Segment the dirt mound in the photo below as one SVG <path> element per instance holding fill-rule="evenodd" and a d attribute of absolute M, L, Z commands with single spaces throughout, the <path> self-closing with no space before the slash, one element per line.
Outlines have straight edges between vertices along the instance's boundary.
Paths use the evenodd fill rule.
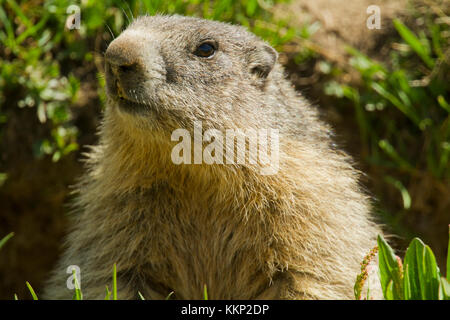
<path fill-rule="evenodd" d="M 300 27 L 308 23 L 319 22 L 321 27 L 313 36 L 311 40 L 321 46 L 334 61 L 345 61 L 347 56 L 345 47 L 350 45 L 364 52 L 372 55 L 376 55 L 380 53 L 379 47 L 383 36 L 392 32 L 392 26 L 388 21 L 403 14 L 408 2 L 407 0 L 399 0 L 393 1 L 354 0 L 347 3 L 341 0 L 295 0 L 288 3 L 280 4 L 275 7 L 276 16 L 288 20 L 292 26 L 296 26 Z M 369 10 L 368 14 L 368 8 L 373 5 L 378 6 L 380 15 L 380 29 L 369 29 L 367 26 L 367 21 L 374 12 Z"/>

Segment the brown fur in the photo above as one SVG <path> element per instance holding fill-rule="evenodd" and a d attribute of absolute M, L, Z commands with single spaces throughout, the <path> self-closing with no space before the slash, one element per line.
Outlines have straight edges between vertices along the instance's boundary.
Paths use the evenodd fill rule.
<path fill-rule="evenodd" d="M 140 106 L 140 110 L 124 111 L 114 98 L 114 84 L 108 83 L 109 100 L 100 132 L 100 143 L 89 152 L 87 173 L 78 187 L 78 196 L 71 231 L 67 239 L 65 252 L 48 285 L 45 298 L 70 298 L 73 293 L 66 288 L 67 266 L 78 265 L 81 269 L 81 285 L 85 298 L 104 299 L 105 285 L 110 285 L 112 264 L 117 262 L 119 299 L 136 299 L 139 291 L 147 299 L 162 299 L 172 291 L 177 299 L 201 299 L 205 283 L 210 299 L 347 299 L 353 297 L 353 285 L 362 259 L 376 243 L 376 236 L 381 230 L 371 221 L 369 202 L 357 183 L 359 173 L 352 167 L 347 156 L 333 147 L 329 128 L 317 118 L 316 110 L 297 94 L 285 78 L 280 64 L 269 62 L 273 53 L 267 45 L 241 27 L 205 20 L 175 16 L 140 17 L 119 37 L 111 43 L 106 55 L 110 62 L 117 58 L 117 52 L 132 60 L 135 70 L 129 77 L 125 74 L 119 79 L 125 95 Z M 170 157 L 174 144 L 169 137 L 175 128 L 192 129 L 193 120 L 202 120 L 205 128 L 276 128 L 280 130 L 280 168 L 276 175 L 261 175 L 256 165 L 174 165 Z M 201 33 L 213 36 L 219 43 L 219 49 L 213 59 L 205 60 L 185 53 L 184 49 L 194 43 Z M 156 66 L 158 76 L 149 77 L 151 66 Z M 269 74 L 262 72 L 270 65 Z"/>

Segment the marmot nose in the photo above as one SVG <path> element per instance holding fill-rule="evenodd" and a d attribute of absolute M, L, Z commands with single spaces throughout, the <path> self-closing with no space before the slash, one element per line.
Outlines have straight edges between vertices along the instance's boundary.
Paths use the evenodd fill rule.
<path fill-rule="evenodd" d="M 106 81 L 111 93 L 115 94 L 119 97 L 127 98 L 126 88 L 130 86 L 130 77 L 136 74 L 138 63 L 138 55 L 136 52 L 136 44 L 131 43 L 131 41 L 125 37 L 119 37 L 112 42 L 108 47 L 105 54 Z"/>
<path fill-rule="evenodd" d="M 114 65 L 121 66 L 128 66 L 137 63 L 138 57 L 136 50 L 136 44 L 132 43 L 125 37 L 119 37 L 110 43 L 106 51 L 105 56 L 107 62 Z"/>
<path fill-rule="evenodd" d="M 139 56 L 136 51 L 137 44 L 133 43 L 126 37 L 119 37 L 112 42 L 108 47 L 105 54 L 106 68 L 110 70 L 115 81 L 121 82 L 124 79 L 121 79 L 123 75 L 131 75 L 137 71 L 138 59 Z"/>

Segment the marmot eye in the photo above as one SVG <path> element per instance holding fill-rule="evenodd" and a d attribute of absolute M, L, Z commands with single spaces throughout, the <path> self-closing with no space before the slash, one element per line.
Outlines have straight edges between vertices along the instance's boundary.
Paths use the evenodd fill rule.
<path fill-rule="evenodd" d="M 203 44 L 199 45 L 194 53 L 196 55 L 200 57 L 210 57 L 214 54 L 216 50 L 214 46 L 210 43 L 201 43 Z"/>

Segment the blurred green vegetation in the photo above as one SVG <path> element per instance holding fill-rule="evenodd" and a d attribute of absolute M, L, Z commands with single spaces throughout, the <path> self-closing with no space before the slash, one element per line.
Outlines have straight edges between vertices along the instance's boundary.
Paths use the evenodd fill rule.
<path fill-rule="evenodd" d="M 428 174 L 438 180 L 448 179 L 450 175 L 449 157 L 450 153 L 450 125 L 449 121 L 450 109 L 449 93 L 450 89 L 450 78 L 447 69 L 442 66 L 446 63 L 443 48 L 449 54 L 448 42 L 449 24 L 428 26 L 429 38 L 424 32 L 419 38 L 399 20 L 394 20 L 395 27 L 402 38 L 401 51 L 392 50 L 388 67 L 373 60 L 353 48 L 348 49 L 353 57 L 349 64 L 358 71 L 362 79 L 362 88 L 330 81 L 325 88 L 326 93 L 350 99 L 354 104 L 357 120 L 368 161 L 375 165 L 393 167 L 400 171 L 412 174 Z M 396 179 L 391 178 L 386 181 L 396 185 L 399 189 L 403 189 Z M 407 135 L 398 135 L 399 127 L 408 130 Z M 410 202 L 404 194 L 405 209 L 409 207 Z M 413 144 L 419 145 L 415 150 L 410 150 Z M 418 144 L 416 140 L 419 136 L 422 143 Z M 399 118 L 396 114 L 403 115 Z"/>
<path fill-rule="evenodd" d="M 450 164 L 449 160 L 450 152 L 450 29 L 449 16 L 444 13 L 445 3 L 435 2 L 433 10 L 424 11 L 422 6 L 421 15 L 413 18 L 420 19 L 421 28 L 413 31 L 397 18 L 392 21 L 397 37 L 386 61 L 380 62 L 372 59 L 353 48 L 348 48 L 351 58 L 347 67 L 328 68 L 333 78 L 324 85 L 325 93 L 352 102 L 362 147 L 361 154 L 363 162 L 375 169 L 383 186 L 395 188 L 402 205 L 395 211 L 389 208 L 385 189 L 378 192 L 380 212 L 393 229 L 399 234 L 413 236 L 411 232 L 405 229 L 405 224 L 413 204 L 423 209 L 422 213 L 429 216 L 429 220 L 436 218 L 444 230 L 450 221 Z M 359 80 L 357 84 L 344 82 L 339 75 L 355 70 Z"/>
<path fill-rule="evenodd" d="M 102 55 L 110 41 L 124 29 L 132 18 L 142 14 L 176 13 L 231 22 L 243 25 L 269 42 L 281 52 L 286 52 L 288 73 L 295 73 L 299 65 L 312 65 L 321 73 L 316 96 L 308 96 L 314 100 L 332 101 L 321 105 L 322 109 L 335 108 L 345 116 L 350 108 L 354 116 L 347 119 L 349 131 L 354 127 L 358 128 L 359 144 L 350 148 L 370 178 L 370 192 L 377 198 L 376 207 L 392 230 L 407 241 L 418 235 L 435 248 L 437 258 L 443 259 L 447 236 L 447 226 L 450 221 L 450 82 L 449 57 L 450 27 L 448 9 L 444 1 L 432 1 L 432 7 L 419 0 L 413 1 L 407 18 L 386 22 L 393 33 L 386 35 L 384 40 L 392 43 L 387 59 L 379 61 L 353 48 L 347 48 L 351 59 L 344 65 L 329 60 L 312 38 L 321 25 L 315 21 L 296 28 L 275 14 L 273 9 L 277 3 L 289 1 L 251 0 L 184 0 L 102 1 L 34 0 L 28 1 L 0 0 L 0 198 L 4 200 L 16 193 L 20 195 L 0 216 L 9 215 L 5 228 L 12 226 L 20 196 L 34 192 L 27 189 L 18 193 L 20 187 L 8 181 L 15 166 L 19 167 L 18 148 L 25 162 L 49 161 L 53 171 L 67 168 L 66 164 L 58 166 L 62 161 L 75 162 L 84 143 L 95 143 L 95 127 L 98 123 L 98 114 L 105 101 Z M 73 4 L 80 6 L 81 26 L 79 30 L 69 30 L 65 26 L 70 13 L 66 10 Z M 55 196 L 52 206 L 60 206 L 69 190 L 65 189 Z M 25 214 L 41 200 L 30 196 L 30 205 L 19 212 Z M 75 172 L 68 170 L 58 175 L 76 176 Z M 13 177 L 20 177 L 28 185 L 28 178 L 15 173 Z M 50 183 L 38 176 L 36 184 Z M 46 212 L 48 203 L 43 201 L 41 212 Z M 34 284 L 38 281 L 22 275 L 20 280 L 29 279 Z M 0 227 L 0 231 L 7 233 L 16 229 L 4 230 Z M 15 240 L 21 236 L 16 232 Z"/>
<path fill-rule="evenodd" d="M 21 108 L 35 108 L 38 120 L 42 123 L 51 122 L 51 128 L 46 138 L 35 142 L 34 153 L 38 158 L 49 153 L 55 162 L 68 153 L 77 149 L 77 140 L 78 128 L 71 123 L 72 118 L 71 105 L 76 101 L 81 79 L 75 76 L 71 70 L 80 65 L 91 62 L 97 52 L 92 52 L 91 42 L 99 37 L 104 38 L 109 32 L 117 36 L 134 17 L 141 14 L 174 13 L 187 14 L 237 23 L 246 26 L 276 46 L 289 41 L 295 32 L 292 28 L 282 36 L 280 30 L 287 26 L 282 20 L 268 26 L 266 22 L 271 20 L 271 13 L 266 10 L 272 6 L 274 2 L 253 0 L 239 1 L 223 0 L 214 2 L 201 0 L 179 1 L 84 1 L 80 4 L 81 26 L 79 30 L 74 31 L 64 28 L 67 18 L 71 12 L 68 8 L 74 2 L 65 0 L 29 1 L 1 0 L 0 21 L 2 25 L 0 32 L 0 40 L 4 46 L 0 62 L 1 75 L 0 82 L 0 124 L 9 120 L 3 109 L 12 105 Z M 99 75 L 100 87 L 102 87 L 102 79 Z M 268 7 L 261 7 L 262 2 Z"/>

